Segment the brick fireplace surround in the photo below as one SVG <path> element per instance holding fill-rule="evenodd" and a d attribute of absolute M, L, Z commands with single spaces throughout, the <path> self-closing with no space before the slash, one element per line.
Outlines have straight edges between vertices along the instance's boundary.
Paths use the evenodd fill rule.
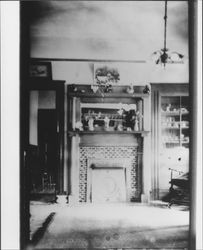
<path fill-rule="evenodd" d="M 131 135 L 125 140 L 118 135 L 114 135 L 114 140 L 107 141 L 104 135 L 97 135 L 96 138 L 97 143 L 88 144 L 89 139 L 88 135 L 85 140 L 82 136 L 77 135 L 72 137 L 72 166 L 69 173 L 72 181 L 71 184 L 71 193 L 69 196 L 69 203 L 76 202 L 85 203 L 94 202 L 92 199 L 92 175 L 95 169 L 105 169 L 110 171 L 113 178 L 119 171 L 113 171 L 116 169 L 120 169 L 125 179 L 125 186 L 124 188 L 126 193 L 125 202 L 140 202 L 143 194 L 143 145 L 144 137 L 138 135 L 134 136 Z M 96 171 L 98 175 L 100 179 L 99 171 Z"/>
<path fill-rule="evenodd" d="M 92 146 L 88 147 L 86 146 L 80 147 L 79 151 L 80 155 L 79 173 L 79 202 L 84 202 L 91 201 L 88 197 L 90 196 L 91 190 L 88 190 L 88 182 L 91 182 L 90 177 L 90 173 L 89 169 L 92 167 L 90 162 L 94 162 L 97 168 L 97 162 L 101 164 L 103 162 L 102 166 L 112 166 L 112 168 L 117 167 L 126 168 L 127 177 L 128 175 L 126 186 L 128 186 L 128 192 L 127 201 L 140 201 L 141 189 L 141 167 L 139 163 L 140 159 L 139 158 L 143 156 L 138 151 L 138 145 L 132 146 L 119 146 L 116 145 L 112 146 Z"/>

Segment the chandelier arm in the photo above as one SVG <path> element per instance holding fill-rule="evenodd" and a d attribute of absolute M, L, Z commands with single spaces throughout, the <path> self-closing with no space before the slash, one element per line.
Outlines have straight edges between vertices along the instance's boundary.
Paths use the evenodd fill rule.
<path fill-rule="evenodd" d="M 164 26 L 164 52 L 166 52 L 166 42 L 167 28 L 167 0 L 165 0 L 165 12 L 164 21 L 165 19 Z"/>

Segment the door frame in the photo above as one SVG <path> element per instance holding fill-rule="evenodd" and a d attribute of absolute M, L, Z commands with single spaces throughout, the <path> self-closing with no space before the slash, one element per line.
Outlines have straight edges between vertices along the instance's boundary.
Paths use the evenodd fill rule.
<path fill-rule="evenodd" d="M 43 91 L 53 91 L 51 90 L 56 91 L 56 103 L 57 123 L 57 127 L 58 139 L 59 143 L 57 151 L 58 158 L 57 160 L 58 176 L 58 180 L 57 182 L 59 183 L 58 190 L 58 194 L 63 194 L 64 192 L 64 184 L 63 186 L 64 178 L 64 101 L 65 85 L 65 81 L 57 80 L 32 79 L 30 79 L 27 89 L 27 94 L 29 99 L 29 92 L 34 90 Z"/>

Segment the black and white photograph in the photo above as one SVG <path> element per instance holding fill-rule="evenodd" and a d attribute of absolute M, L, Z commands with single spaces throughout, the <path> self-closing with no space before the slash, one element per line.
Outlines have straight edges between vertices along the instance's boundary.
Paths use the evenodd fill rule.
<path fill-rule="evenodd" d="M 133 250 L 140 249 L 201 250 L 197 242 L 198 220 L 202 218 L 198 213 L 198 189 L 203 187 L 199 183 L 202 172 L 198 172 L 201 165 L 199 155 L 201 147 L 197 140 L 202 136 L 198 122 L 200 112 L 197 75 L 197 10 L 196 1 L 183 0 L 127 1 L 58 1 L 19 1 L 19 103 L 19 147 L 17 151 L 20 160 L 9 166 L 11 177 L 6 179 L 10 190 L 15 189 L 12 179 L 18 178 L 19 199 L 9 190 L 9 196 L 3 195 L 3 199 L 10 199 L 13 207 L 19 208 L 19 249 L 24 250 L 81 249 L 94 250 Z M 13 246 L 4 240 L 4 246 Z M 11 152 L 8 158 L 14 157 Z M 13 146 L 11 141 L 8 148 Z"/>

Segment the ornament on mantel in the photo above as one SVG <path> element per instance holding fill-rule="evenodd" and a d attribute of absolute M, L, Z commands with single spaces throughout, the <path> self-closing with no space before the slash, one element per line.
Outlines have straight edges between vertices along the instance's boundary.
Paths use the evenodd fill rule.
<path fill-rule="evenodd" d="M 133 94 L 134 92 L 134 88 L 132 83 L 131 82 L 130 86 L 127 87 L 127 93 L 129 94 Z"/>
<path fill-rule="evenodd" d="M 134 126 L 134 131 L 139 131 L 139 122 L 137 117 L 135 117 Z"/>
<path fill-rule="evenodd" d="M 105 130 L 109 130 L 109 126 L 110 120 L 107 115 L 104 120 L 105 126 Z"/>
<path fill-rule="evenodd" d="M 78 90 L 76 85 L 75 84 L 71 84 L 70 87 L 70 91 L 73 92 L 77 92 Z"/>
<path fill-rule="evenodd" d="M 85 89 L 77 89 L 79 88 L 75 85 L 77 84 L 71 84 L 69 88 L 70 91 L 76 93 L 85 93 Z"/>
<path fill-rule="evenodd" d="M 104 84 L 95 84 L 91 85 L 91 88 L 94 94 L 96 94 L 96 92 L 99 92 L 103 98 L 104 96 L 104 94 L 107 93 L 111 93 L 113 90 L 112 85 L 108 83 Z"/>
<path fill-rule="evenodd" d="M 78 121 L 77 121 L 75 125 L 75 129 L 81 131 L 83 131 L 83 126 L 82 122 Z"/>
<path fill-rule="evenodd" d="M 147 84 L 143 90 L 143 93 L 146 94 L 150 94 L 150 88 Z"/>
<path fill-rule="evenodd" d="M 98 91 L 99 87 L 100 86 L 93 84 L 95 85 L 91 85 L 91 88 L 94 93 L 96 93 Z"/>
<path fill-rule="evenodd" d="M 89 131 L 94 131 L 94 120 L 91 116 L 88 121 L 88 125 Z"/>

